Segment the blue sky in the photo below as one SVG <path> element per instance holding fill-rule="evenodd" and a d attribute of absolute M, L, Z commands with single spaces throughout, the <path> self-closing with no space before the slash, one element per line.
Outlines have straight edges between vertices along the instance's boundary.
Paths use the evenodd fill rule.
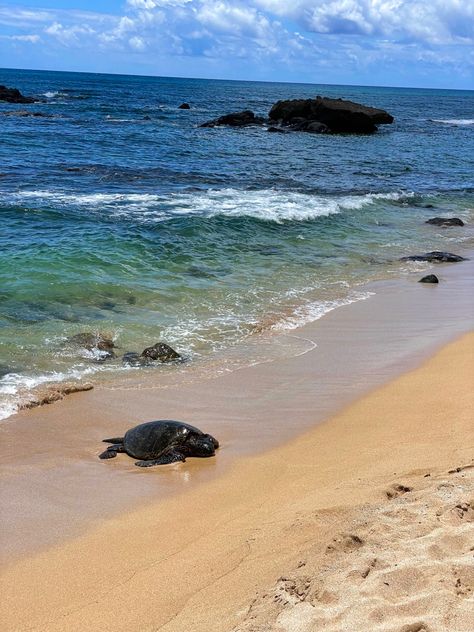
<path fill-rule="evenodd" d="M 22 3 L 0 0 L 0 67 L 48 69 L 157 75 L 322 83 L 457 88 L 474 89 L 474 0 L 95 0 L 26 0 Z"/>

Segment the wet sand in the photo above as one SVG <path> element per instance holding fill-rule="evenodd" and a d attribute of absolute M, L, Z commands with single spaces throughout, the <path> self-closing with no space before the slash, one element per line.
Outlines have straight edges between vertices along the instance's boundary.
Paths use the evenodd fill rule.
<path fill-rule="evenodd" d="M 448 345 L 419 367 L 358 400 L 333 418 L 290 442 L 262 453 L 235 460 L 224 474 L 182 493 L 102 521 L 78 537 L 13 562 L 4 569 L 2 580 L 2 628 L 8 632 L 101 630 L 130 631 L 305 632 L 310 630 L 395 632 L 452 631 L 467 632 L 473 629 L 474 426 L 473 422 L 474 332 Z M 196 461 L 189 460 L 190 477 L 197 471 Z M 169 466 L 184 476 L 183 466 Z"/>

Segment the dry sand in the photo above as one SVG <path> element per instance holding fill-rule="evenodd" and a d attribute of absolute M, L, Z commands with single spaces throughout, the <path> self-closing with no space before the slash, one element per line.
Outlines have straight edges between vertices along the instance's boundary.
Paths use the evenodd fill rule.
<path fill-rule="evenodd" d="M 1 627 L 5 632 L 108 631 L 304 632 L 311 630 L 363 632 L 472 632 L 474 628 L 474 398 L 474 333 L 448 345 L 423 365 L 357 401 L 335 417 L 289 443 L 259 455 L 240 458 L 223 475 L 181 494 L 104 521 L 80 536 L 12 563 L 4 569 L 1 588 Z"/>

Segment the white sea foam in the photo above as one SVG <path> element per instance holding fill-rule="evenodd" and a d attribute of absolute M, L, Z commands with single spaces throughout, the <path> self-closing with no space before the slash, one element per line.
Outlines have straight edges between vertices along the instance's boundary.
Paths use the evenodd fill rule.
<path fill-rule="evenodd" d="M 44 93 L 43 92 L 43 96 L 47 97 L 48 98 L 53 98 L 59 95 L 60 93 L 57 91 L 48 91 Z"/>
<path fill-rule="evenodd" d="M 433 122 L 440 123 L 448 125 L 463 126 L 469 126 L 474 125 L 474 119 L 432 119 Z"/>
<path fill-rule="evenodd" d="M 154 223 L 175 217 L 188 216 L 214 217 L 221 215 L 231 217 L 251 217 L 263 220 L 276 222 L 289 221 L 304 221 L 352 210 L 359 210 L 378 201 L 393 201 L 413 196 L 413 193 L 401 192 L 373 193 L 335 196 L 281 191 L 270 189 L 251 191 L 227 188 L 193 193 L 174 193 L 166 195 L 147 193 L 130 193 L 126 194 L 112 193 L 72 194 L 60 191 L 34 190 L 3 194 L 4 199 L 15 201 L 27 200 L 31 203 L 41 204 L 48 200 L 59 207 L 79 206 L 96 211 L 106 211 L 115 216 L 124 217 L 138 221 Z"/>
<path fill-rule="evenodd" d="M 318 320 L 328 313 L 340 307 L 352 304 L 352 303 L 367 299 L 375 294 L 372 292 L 352 291 L 347 297 L 335 300 L 308 302 L 295 309 L 293 313 L 274 324 L 271 329 L 275 331 L 283 331 L 295 329 L 303 326 L 311 322 Z"/>
<path fill-rule="evenodd" d="M 8 417 L 14 414 L 18 411 L 20 403 L 31 390 L 44 384 L 62 382 L 72 380 L 79 380 L 88 375 L 97 371 L 97 367 L 77 367 L 64 372 L 54 371 L 47 372 L 35 376 L 16 373 L 10 373 L 3 376 L 0 380 L 0 420 Z"/>

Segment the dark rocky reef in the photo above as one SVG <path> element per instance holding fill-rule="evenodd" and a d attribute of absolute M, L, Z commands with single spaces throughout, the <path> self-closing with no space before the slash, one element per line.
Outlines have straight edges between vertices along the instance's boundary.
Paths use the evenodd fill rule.
<path fill-rule="evenodd" d="M 464 226 L 464 222 L 459 218 L 455 217 L 449 218 L 436 217 L 428 220 L 425 223 L 432 225 L 443 227 L 458 226 Z"/>
<path fill-rule="evenodd" d="M 0 101 L 5 101 L 10 103 L 25 104 L 29 104 L 37 102 L 34 98 L 24 96 L 18 89 L 14 88 L 9 88 L 3 85 L 0 85 Z"/>
<path fill-rule="evenodd" d="M 390 114 L 383 110 L 340 99 L 333 99 L 319 96 L 314 99 L 302 99 L 278 101 L 270 110 L 269 117 L 271 122 L 278 122 L 283 126 L 287 126 L 298 131 L 308 131 L 314 133 L 361 133 L 365 134 L 375 132 L 378 124 L 391 124 L 394 119 Z"/>
<path fill-rule="evenodd" d="M 187 110 L 191 109 L 189 104 L 185 102 L 178 106 L 178 109 Z"/>
<path fill-rule="evenodd" d="M 438 284 L 439 280 L 437 276 L 433 274 L 430 274 L 423 277 L 418 281 L 421 283 L 434 284 Z"/>
<path fill-rule="evenodd" d="M 200 125 L 200 127 L 208 128 L 211 127 L 221 126 L 242 127 L 254 125 L 261 125 L 267 122 L 264 118 L 255 116 L 253 112 L 249 110 L 244 110 L 246 111 L 231 113 L 206 122 Z"/>
<path fill-rule="evenodd" d="M 421 261 L 434 263 L 453 262 L 460 262 L 466 260 L 465 258 L 459 255 L 454 254 L 447 252 L 437 251 L 433 251 L 424 254 L 418 255 L 413 255 L 402 257 L 399 261 Z"/>

